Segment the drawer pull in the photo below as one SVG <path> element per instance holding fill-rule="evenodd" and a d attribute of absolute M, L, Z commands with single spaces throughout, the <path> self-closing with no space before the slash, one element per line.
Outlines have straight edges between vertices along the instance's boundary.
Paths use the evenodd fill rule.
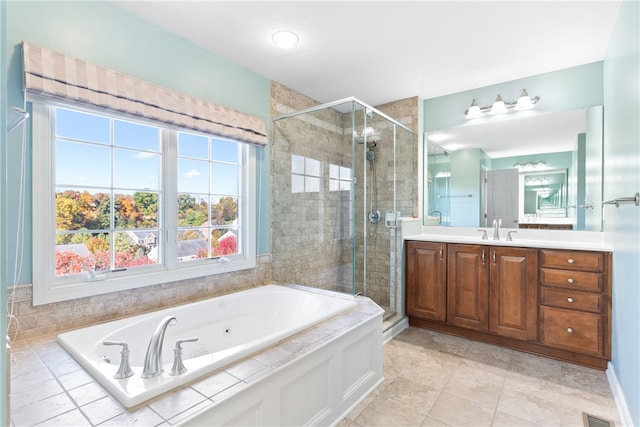
<path fill-rule="evenodd" d="M 570 327 L 566 329 L 567 333 L 571 334 L 573 333 L 573 329 Z"/>
<path fill-rule="evenodd" d="M 573 303 L 574 301 L 575 300 L 571 297 L 567 298 L 567 300 L 569 303 Z"/>
<path fill-rule="evenodd" d="M 569 258 L 567 262 L 570 264 L 573 264 L 574 263 L 574 259 L 573 258 Z"/>
<path fill-rule="evenodd" d="M 568 278 L 567 282 L 570 284 L 573 284 L 574 283 L 574 279 L 572 278 Z"/>

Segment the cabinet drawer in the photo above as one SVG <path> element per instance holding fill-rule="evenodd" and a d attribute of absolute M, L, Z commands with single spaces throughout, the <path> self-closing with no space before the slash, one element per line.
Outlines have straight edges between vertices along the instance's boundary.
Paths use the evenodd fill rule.
<path fill-rule="evenodd" d="M 555 286 L 565 288 L 576 289 L 586 291 L 601 292 L 603 288 L 603 273 L 596 273 L 557 269 L 543 268 L 540 271 L 540 284 L 542 285 Z"/>
<path fill-rule="evenodd" d="M 597 314 L 557 308 L 542 306 L 540 308 L 540 337 L 541 343 L 551 347 L 574 351 L 582 354 L 604 356 L 603 321 L 602 315 Z"/>
<path fill-rule="evenodd" d="M 590 311 L 596 313 L 602 313 L 603 305 L 603 298 L 601 294 L 591 293 L 572 290 L 566 290 L 541 287 L 540 290 L 540 303 L 545 305 L 576 310 Z"/>
<path fill-rule="evenodd" d="M 589 271 L 602 272 L 604 268 L 604 254 L 593 252 L 572 251 L 540 250 L 540 263 L 542 267 L 548 267 Z"/>

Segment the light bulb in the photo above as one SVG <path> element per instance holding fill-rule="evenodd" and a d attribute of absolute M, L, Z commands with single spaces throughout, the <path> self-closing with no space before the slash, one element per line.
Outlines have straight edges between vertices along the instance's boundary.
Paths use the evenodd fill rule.
<path fill-rule="evenodd" d="M 491 114 L 498 114 L 505 113 L 507 110 L 504 102 L 500 95 L 498 95 L 495 101 L 492 106 L 491 110 Z"/>
<path fill-rule="evenodd" d="M 470 107 L 467 111 L 466 114 L 466 118 L 468 119 L 477 118 L 481 116 L 482 114 L 481 110 L 476 100 L 474 99 Z"/>
<path fill-rule="evenodd" d="M 515 110 L 524 110 L 533 108 L 534 105 L 525 88 L 521 92 L 520 97 L 519 97 L 515 106 Z"/>
<path fill-rule="evenodd" d="M 275 32 L 272 36 L 272 40 L 279 48 L 284 49 L 291 49 L 299 42 L 299 38 L 297 34 L 291 31 L 285 30 Z"/>

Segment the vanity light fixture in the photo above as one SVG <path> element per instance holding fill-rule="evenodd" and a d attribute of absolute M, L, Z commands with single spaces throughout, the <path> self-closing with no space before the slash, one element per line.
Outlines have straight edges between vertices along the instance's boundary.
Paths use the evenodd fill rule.
<path fill-rule="evenodd" d="M 477 118 L 488 112 L 492 114 L 502 114 L 507 112 L 511 109 L 518 110 L 524 110 L 533 108 L 534 106 L 539 100 L 538 96 L 531 98 L 527 93 L 526 89 L 522 89 L 520 95 L 516 101 L 510 102 L 505 102 L 499 93 L 491 106 L 480 106 L 478 99 L 473 99 L 470 108 L 465 113 L 466 118 L 469 119 Z"/>
<path fill-rule="evenodd" d="M 512 167 L 517 168 L 521 171 L 539 170 L 545 168 L 546 166 L 546 162 L 542 161 L 538 161 L 536 162 L 528 162 L 524 163 L 516 162 Z"/>
<path fill-rule="evenodd" d="M 272 38 L 273 41 L 279 48 L 287 50 L 292 48 L 299 42 L 299 38 L 297 34 L 291 31 L 287 30 L 280 30 L 273 33 Z"/>

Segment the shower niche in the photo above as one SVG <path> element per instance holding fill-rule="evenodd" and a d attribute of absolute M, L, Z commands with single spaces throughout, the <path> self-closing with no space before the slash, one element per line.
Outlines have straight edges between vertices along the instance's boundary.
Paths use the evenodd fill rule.
<path fill-rule="evenodd" d="M 352 294 L 361 294 L 369 297 L 385 310 L 387 318 L 395 316 L 402 298 L 396 253 L 400 231 L 396 226 L 397 220 L 403 213 L 412 211 L 412 200 L 398 197 L 398 183 L 412 178 L 398 176 L 414 172 L 400 171 L 398 167 L 398 150 L 402 147 L 412 148 L 414 134 L 409 128 L 383 113 L 353 98 L 293 111 L 278 104 L 273 114 L 271 147 L 272 253 L 272 276 L 277 282 L 294 283 Z"/>

